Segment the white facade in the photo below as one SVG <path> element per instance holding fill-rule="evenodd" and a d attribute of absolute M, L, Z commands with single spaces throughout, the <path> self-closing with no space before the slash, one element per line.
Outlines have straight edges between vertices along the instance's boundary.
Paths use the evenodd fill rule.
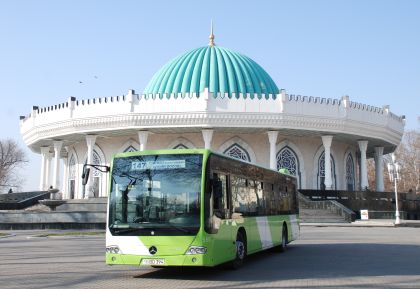
<path fill-rule="evenodd" d="M 400 141 L 403 134 L 405 119 L 391 113 L 388 106 L 380 108 L 353 102 L 346 95 L 339 100 L 289 95 L 283 90 L 275 97 L 250 99 L 249 95 L 242 95 L 238 98 L 211 94 L 206 90 L 198 95 L 188 95 L 184 98 L 164 95 L 138 96 L 132 89 L 126 96 L 78 100 L 71 98 L 65 103 L 43 108 L 34 107 L 29 116 L 21 117 L 20 126 L 24 141 L 33 151 L 42 155 L 40 189 L 44 190 L 51 186 L 61 189 L 64 198 L 106 197 L 108 188 L 107 175 L 94 171 L 85 190 L 80 183 L 83 164 L 88 161 L 97 164 L 109 165 L 113 154 L 118 152 L 149 149 L 186 148 L 207 148 L 265 166 L 277 169 L 284 167 L 297 176 L 300 189 L 332 189 L 349 190 L 364 189 L 368 186 L 366 159 L 374 156 L 378 163 L 382 161 L 382 155 L 393 151 Z M 64 166 L 61 181 L 59 175 L 59 158 Z M 378 179 L 383 178 L 380 165 L 376 165 Z M 383 182 L 377 181 L 377 190 L 383 190 Z"/>

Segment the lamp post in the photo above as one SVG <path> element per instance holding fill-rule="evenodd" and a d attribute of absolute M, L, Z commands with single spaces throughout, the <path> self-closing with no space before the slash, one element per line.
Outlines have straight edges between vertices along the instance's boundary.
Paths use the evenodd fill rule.
<path fill-rule="evenodd" d="M 391 156 L 392 162 L 389 162 L 387 166 L 388 168 L 389 177 L 391 182 L 394 182 L 395 199 L 396 205 L 395 220 L 395 224 L 400 224 L 400 215 L 398 205 L 398 198 L 397 185 L 397 181 L 400 180 L 400 166 L 396 161 L 395 154 L 392 153 Z"/>

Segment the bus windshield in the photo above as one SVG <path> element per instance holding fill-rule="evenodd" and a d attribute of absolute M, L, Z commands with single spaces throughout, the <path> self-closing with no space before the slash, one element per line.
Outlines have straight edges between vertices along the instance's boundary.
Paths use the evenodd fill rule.
<path fill-rule="evenodd" d="M 109 204 L 109 229 L 113 235 L 129 235 L 133 236 L 158 235 L 194 235 L 198 232 L 200 225 L 200 198 L 202 171 L 202 155 L 196 154 L 163 154 L 159 155 L 145 155 L 115 158 L 113 163 L 111 189 Z"/>

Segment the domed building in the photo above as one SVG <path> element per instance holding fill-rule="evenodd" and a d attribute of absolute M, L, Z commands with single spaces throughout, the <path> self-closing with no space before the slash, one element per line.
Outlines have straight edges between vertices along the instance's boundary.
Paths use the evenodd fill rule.
<path fill-rule="evenodd" d="M 207 148 L 240 159 L 274 169 L 286 168 L 297 177 L 299 187 L 303 189 L 336 189 L 353 191 L 368 188 L 367 167 L 366 159 L 374 157 L 376 165 L 376 191 L 383 191 L 382 155 L 394 151 L 401 140 L 404 129 L 405 119 L 390 112 L 389 106 L 375 107 L 350 101 L 349 96 L 343 96 L 340 100 L 290 94 L 279 88 L 267 72 L 249 57 L 214 44 L 214 36 L 212 32 L 208 46 L 195 49 L 181 55 L 170 61 L 155 74 L 141 95 L 131 90 L 124 96 L 87 99 L 81 100 L 71 97 L 65 102 L 47 107 L 33 107 L 30 115 L 21 117 L 20 126 L 23 139 L 30 149 L 42 156 L 39 189 L 44 190 L 52 186 L 61 190 L 65 199 L 77 199 L 89 197 L 103 197 L 107 195 L 108 185 L 106 174 L 94 170 L 88 187 L 84 189 L 81 182 L 82 167 L 86 163 L 109 165 L 114 153 L 150 149 L 170 149 Z"/>

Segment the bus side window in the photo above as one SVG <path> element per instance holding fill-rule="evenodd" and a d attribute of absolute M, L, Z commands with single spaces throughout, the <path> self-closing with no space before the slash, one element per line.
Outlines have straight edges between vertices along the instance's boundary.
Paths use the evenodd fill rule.
<path fill-rule="evenodd" d="M 262 183 L 263 200 L 265 212 L 266 215 L 273 215 L 274 205 L 274 199 L 273 188 L 274 188 L 272 184 Z"/>
<path fill-rule="evenodd" d="M 248 213 L 250 216 L 254 216 L 258 215 L 258 197 L 256 191 L 256 185 L 254 180 L 248 180 L 247 183 L 247 193 L 248 209 Z"/>
<path fill-rule="evenodd" d="M 293 192 L 293 202 L 294 206 L 293 207 L 293 212 L 291 213 L 297 214 L 299 210 L 298 206 L 297 193 L 298 193 L 296 189 L 296 185 L 293 184 L 292 188 Z"/>
<path fill-rule="evenodd" d="M 235 215 L 247 216 L 249 212 L 247 193 L 247 189 L 246 184 L 247 184 L 247 180 L 241 177 L 235 175 L 231 175 L 230 178 L 231 185 L 232 211 Z"/>
<path fill-rule="evenodd" d="M 227 176 L 222 174 L 218 174 L 214 173 L 213 176 L 213 214 L 217 217 L 223 219 L 227 218 L 228 217 L 228 213 L 227 190 Z"/>
<path fill-rule="evenodd" d="M 255 182 L 256 186 L 256 192 L 258 200 L 258 215 L 262 216 L 266 215 L 266 211 L 267 207 L 266 202 L 266 198 L 264 195 L 264 186 L 263 182 L 259 181 L 257 181 Z"/>

